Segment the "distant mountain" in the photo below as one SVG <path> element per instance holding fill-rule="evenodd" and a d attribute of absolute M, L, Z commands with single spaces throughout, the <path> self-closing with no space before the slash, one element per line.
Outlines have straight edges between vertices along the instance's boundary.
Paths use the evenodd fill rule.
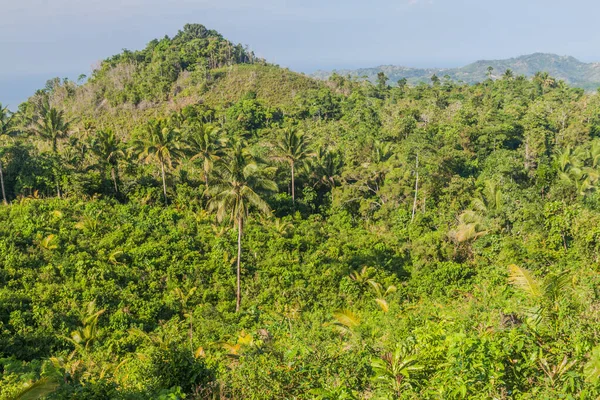
<path fill-rule="evenodd" d="M 334 72 L 340 75 L 348 75 L 360 78 L 363 77 L 374 82 L 379 72 L 384 72 L 392 84 L 405 77 L 409 83 L 429 82 L 432 75 L 435 74 L 441 78 L 448 76 L 453 80 L 468 83 L 480 82 L 486 79 L 488 75 L 488 67 L 493 67 L 492 78 L 500 78 L 508 68 L 516 75 L 532 76 L 537 72 L 547 72 L 552 76 L 565 81 L 574 86 L 583 88 L 587 90 L 594 90 L 600 87 L 600 63 L 585 63 L 578 60 L 574 57 L 543 53 L 536 53 L 504 60 L 481 60 L 460 68 L 430 68 L 426 69 L 387 65 L 371 68 L 366 68 L 351 70 L 317 71 L 311 76 L 322 79 L 326 79 Z"/>

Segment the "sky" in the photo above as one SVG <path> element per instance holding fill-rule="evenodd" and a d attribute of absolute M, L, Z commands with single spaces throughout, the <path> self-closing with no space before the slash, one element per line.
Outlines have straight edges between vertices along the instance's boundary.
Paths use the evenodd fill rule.
<path fill-rule="evenodd" d="M 510 0 L 498 1 L 476 0 L 221 0 L 0 0 L 0 102 L 13 109 L 53 77 L 76 79 L 81 74 L 89 74 L 93 65 L 125 48 L 132 50 L 141 49 L 152 39 L 175 35 L 186 23 L 199 23 L 216 30 L 232 42 L 245 44 L 268 61 L 301 72 L 335 69 L 367 67 L 389 64 L 417 67 L 457 67 L 482 59 L 500 59 L 538 52 L 546 52 L 573 56 L 585 62 L 600 61 L 600 31 L 597 27 L 600 2 L 592 0 Z"/>

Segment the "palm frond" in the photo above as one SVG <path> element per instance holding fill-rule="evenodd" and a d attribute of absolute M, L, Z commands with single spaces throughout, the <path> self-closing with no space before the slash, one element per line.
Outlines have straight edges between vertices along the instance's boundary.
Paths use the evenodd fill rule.
<path fill-rule="evenodd" d="M 59 383 L 54 380 L 50 378 L 45 377 L 33 382 L 29 383 L 27 386 L 13 397 L 14 400 L 35 400 L 40 399 L 56 391 L 59 387 Z"/>
<path fill-rule="evenodd" d="M 541 287 L 538 281 L 533 277 L 532 273 L 524 268 L 518 266 L 512 263 L 509 267 L 509 283 L 514 286 L 518 288 L 530 296 L 534 298 L 538 298 L 542 296 L 543 292 Z"/>

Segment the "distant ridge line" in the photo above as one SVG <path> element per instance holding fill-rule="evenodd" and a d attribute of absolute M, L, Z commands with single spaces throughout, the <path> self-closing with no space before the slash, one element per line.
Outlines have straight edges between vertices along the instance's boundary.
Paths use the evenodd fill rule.
<path fill-rule="evenodd" d="M 366 77 L 369 81 L 376 82 L 378 72 L 384 72 L 392 84 L 405 77 L 410 85 L 422 82 L 429 82 L 433 73 L 441 77 L 448 76 L 454 81 L 472 84 L 483 81 L 488 78 L 488 68 L 492 67 L 492 79 L 500 78 L 509 68 L 515 76 L 520 75 L 531 77 L 538 72 L 546 72 L 555 78 L 563 80 L 573 86 L 582 88 L 586 90 L 596 90 L 600 85 L 600 62 L 585 63 L 569 55 L 562 56 L 550 53 L 537 52 L 512 58 L 497 60 L 479 60 L 465 66 L 456 68 L 417 68 L 393 65 L 380 65 L 376 67 L 352 69 L 344 69 L 328 71 L 317 71 L 310 76 L 320 79 L 326 79 L 334 73 L 344 76 L 348 75 L 358 78 Z"/>

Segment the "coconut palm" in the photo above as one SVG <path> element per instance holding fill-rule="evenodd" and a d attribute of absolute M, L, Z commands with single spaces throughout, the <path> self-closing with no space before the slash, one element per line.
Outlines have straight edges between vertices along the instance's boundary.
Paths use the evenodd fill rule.
<path fill-rule="evenodd" d="M 479 197 L 473 200 L 473 205 L 475 209 L 481 212 L 485 215 L 490 213 L 494 213 L 500 211 L 503 205 L 503 199 L 502 192 L 495 181 L 491 180 L 486 180 L 484 188 L 481 193 Z"/>
<path fill-rule="evenodd" d="M 132 149 L 138 156 L 142 160 L 147 163 L 157 163 L 160 168 L 165 203 L 168 204 L 166 181 L 166 168 L 173 168 L 174 165 L 183 154 L 182 145 L 179 135 L 179 131 L 175 130 L 165 120 L 155 120 L 148 122 L 144 128 L 143 134 L 141 138 L 134 141 Z"/>
<path fill-rule="evenodd" d="M 333 202 L 333 193 L 336 186 L 336 178 L 338 178 L 344 165 L 343 160 L 339 152 L 336 151 L 324 150 L 321 147 L 316 154 L 316 162 L 311 166 L 313 174 L 317 180 L 316 184 L 320 184 L 330 188 L 331 190 L 332 204 Z"/>
<path fill-rule="evenodd" d="M 5 139 L 3 138 L 13 133 L 15 119 L 13 114 L 11 114 L 7 107 L 2 107 L 2 104 L 0 102 L 0 140 Z M 5 190 L 2 164 L 2 160 L 0 158 L 0 186 L 2 194 L 2 199 L 4 204 L 7 204 L 7 199 Z"/>
<path fill-rule="evenodd" d="M 597 169 L 600 165 L 600 141 L 598 140 L 594 140 L 591 147 L 589 152 L 589 156 L 591 163 L 591 167 L 595 169 Z"/>
<path fill-rule="evenodd" d="M 530 317 L 530 323 L 537 325 L 547 319 L 556 320 L 561 300 L 569 295 L 568 291 L 569 285 L 573 282 L 572 277 L 569 271 L 549 274 L 541 279 L 535 278 L 531 271 L 513 264 L 509 266 L 509 283 L 523 292 L 534 306 L 526 310 Z"/>
<path fill-rule="evenodd" d="M 209 177 L 215 162 L 221 158 L 223 146 L 225 145 L 226 141 L 221 135 L 220 129 L 210 124 L 204 124 L 200 122 L 194 122 L 191 126 L 188 134 L 187 141 L 191 155 L 190 161 L 198 159 L 202 161 L 203 165 L 203 172 L 206 189 L 209 189 Z"/>
<path fill-rule="evenodd" d="M 594 153 L 587 155 L 580 151 L 575 151 L 568 146 L 566 149 L 556 154 L 555 159 L 558 169 L 558 176 L 560 180 L 566 184 L 575 188 L 577 194 L 585 197 L 587 194 L 595 189 L 594 183 L 597 181 L 598 175 L 595 165 L 598 161 L 596 157 L 600 157 L 596 152 L 600 149 L 593 148 Z M 592 160 L 592 167 L 585 167 L 585 159 L 589 156 Z"/>
<path fill-rule="evenodd" d="M 92 153 L 98 158 L 100 165 L 106 168 L 110 168 L 110 174 L 114 187 L 115 193 L 119 194 L 118 183 L 118 166 L 119 160 L 125 156 L 120 140 L 115 135 L 114 131 L 109 129 L 97 131 L 96 136 L 92 139 L 91 148 Z"/>
<path fill-rule="evenodd" d="M 533 81 L 538 84 L 544 89 L 552 88 L 556 87 L 557 83 L 555 79 L 554 78 L 550 76 L 548 72 L 538 72 L 533 76 Z"/>
<path fill-rule="evenodd" d="M 291 191 L 293 204 L 295 204 L 295 174 L 296 166 L 304 161 L 309 154 L 308 144 L 304 134 L 287 128 L 276 143 L 276 148 L 275 159 L 289 164 L 291 172 Z"/>
<path fill-rule="evenodd" d="M 487 232 L 484 228 L 483 220 L 478 214 L 471 210 L 466 210 L 459 215 L 456 228 L 449 232 L 449 236 L 458 243 L 468 242 L 473 241 L 487 234 Z"/>
<path fill-rule="evenodd" d="M 236 312 L 240 310 L 241 300 L 241 263 L 242 237 L 245 223 L 252 208 L 262 214 L 270 214 L 270 208 L 263 198 L 256 192 L 260 190 L 276 191 L 277 187 L 274 182 L 262 176 L 261 169 L 256 160 L 246 151 L 241 142 L 237 142 L 216 171 L 216 183 L 210 189 L 211 199 L 208 206 L 209 211 L 216 211 L 216 216 L 219 221 L 228 220 L 238 228 L 236 274 L 237 278 L 236 301 Z"/>
<path fill-rule="evenodd" d="M 70 129 L 71 121 L 66 121 L 63 111 L 50 106 L 47 101 L 42 104 L 38 116 L 34 121 L 31 127 L 32 133 L 51 143 L 52 153 L 57 154 L 58 152 L 58 141 L 63 138 L 66 137 Z"/>
<path fill-rule="evenodd" d="M 378 163 L 382 163 L 387 161 L 394 155 L 394 150 L 392 144 L 388 142 L 384 142 L 377 140 L 375 140 L 372 145 L 372 153 L 371 158 L 372 162 Z"/>
<path fill-rule="evenodd" d="M 510 80 L 514 78 L 514 74 L 512 70 L 510 69 L 506 69 L 503 75 L 503 78 L 507 80 Z"/>
<path fill-rule="evenodd" d="M 41 105 L 37 118 L 35 118 L 30 128 L 31 133 L 45 140 L 50 142 L 53 156 L 58 156 L 58 144 L 59 140 L 66 137 L 70 130 L 71 121 L 66 121 L 63 111 L 50 106 L 46 99 Z M 61 197 L 60 185 L 57 171 L 55 171 L 55 177 L 57 192 L 57 196 Z"/>

